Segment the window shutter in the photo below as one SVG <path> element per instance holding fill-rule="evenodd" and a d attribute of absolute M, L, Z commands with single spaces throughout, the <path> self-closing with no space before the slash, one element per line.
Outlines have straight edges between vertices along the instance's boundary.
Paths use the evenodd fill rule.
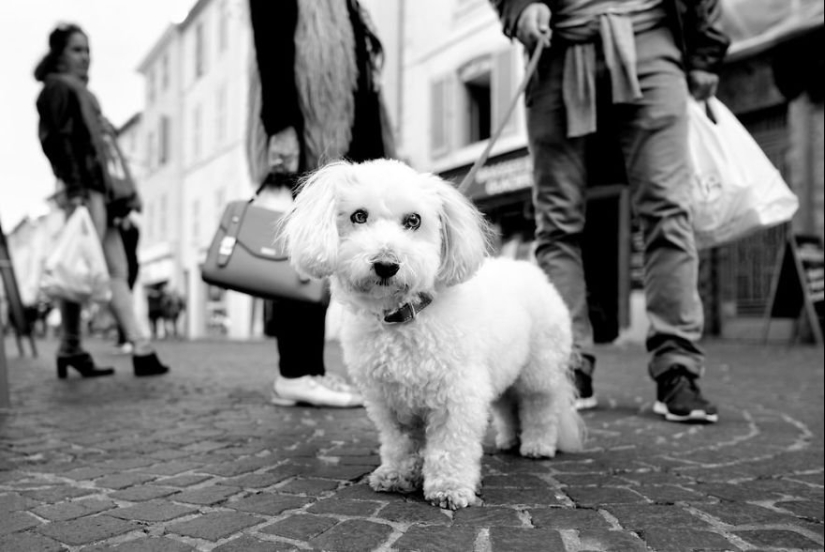
<path fill-rule="evenodd" d="M 430 145 L 431 153 L 434 157 L 448 153 L 451 139 L 450 127 L 451 115 L 450 103 L 452 79 L 448 76 L 444 76 L 432 82 L 431 86 L 430 111 L 431 122 L 430 127 Z"/>
<path fill-rule="evenodd" d="M 492 94 L 492 132 L 495 133 L 505 116 L 510 103 L 517 89 L 515 58 L 515 48 L 508 48 L 494 54 Z M 502 131 L 502 137 L 513 133 L 518 129 L 518 114 L 514 110 Z"/>

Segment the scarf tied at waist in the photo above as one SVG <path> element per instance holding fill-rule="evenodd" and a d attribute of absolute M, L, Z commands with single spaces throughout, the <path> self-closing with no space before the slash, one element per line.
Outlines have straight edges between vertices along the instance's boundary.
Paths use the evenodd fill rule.
<path fill-rule="evenodd" d="M 562 90 L 567 116 L 567 137 L 581 137 L 596 131 L 596 66 L 597 62 L 596 39 L 601 42 L 604 59 L 610 78 L 613 103 L 631 103 L 643 97 L 636 70 L 635 34 L 657 27 L 665 18 L 665 11 L 659 6 L 642 12 L 628 13 L 613 9 L 591 16 L 561 16 L 554 22 L 553 33 L 568 42 L 565 53 Z"/>

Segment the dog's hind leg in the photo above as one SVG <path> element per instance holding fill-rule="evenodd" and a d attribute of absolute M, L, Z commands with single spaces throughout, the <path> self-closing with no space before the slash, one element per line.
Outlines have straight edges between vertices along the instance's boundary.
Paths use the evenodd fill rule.
<path fill-rule="evenodd" d="M 529 392 L 519 395 L 519 416 L 521 425 L 520 446 L 519 452 L 522 456 L 534 458 L 555 457 L 558 439 L 559 421 L 552 394 L 543 392 Z"/>
<path fill-rule="evenodd" d="M 495 443 L 497 449 L 503 451 L 512 449 L 518 445 L 519 439 L 519 423 L 517 409 L 517 398 L 515 392 L 508 390 L 498 399 L 492 403 L 493 424 L 496 432 Z"/>

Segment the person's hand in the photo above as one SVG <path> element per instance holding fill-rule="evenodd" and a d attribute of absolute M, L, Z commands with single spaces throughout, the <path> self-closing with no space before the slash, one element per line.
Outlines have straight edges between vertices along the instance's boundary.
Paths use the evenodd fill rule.
<path fill-rule="evenodd" d="M 691 94 L 697 101 L 703 101 L 715 95 L 719 80 L 718 75 L 706 71 L 693 69 L 688 74 L 688 86 Z"/>
<path fill-rule="evenodd" d="M 293 127 L 289 127 L 270 137 L 268 147 L 268 163 L 271 171 L 276 174 L 289 174 L 297 172 L 299 163 L 300 147 L 296 131 Z"/>
<path fill-rule="evenodd" d="M 522 12 L 517 22 L 516 35 L 517 39 L 526 47 L 531 51 L 539 41 L 547 48 L 550 44 L 551 31 L 550 26 L 551 12 L 549 7 L 543 3 L 537 2 L 528 5 Z"/>
<path fill-rule="evenodd" d="M 72 215 L 78 206 L 85 205 L 85 198 L 81 196 L 74 196 L 69 198 L 66 204 L 66 212 L 67 218 Z"/>

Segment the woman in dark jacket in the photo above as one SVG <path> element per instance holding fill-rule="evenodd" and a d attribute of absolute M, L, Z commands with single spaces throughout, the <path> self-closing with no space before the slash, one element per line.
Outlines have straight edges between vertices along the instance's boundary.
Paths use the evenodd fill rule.
<path fill-rule="evenodd" d="M 285 187 L 294 193 L 299 175 L 332 160 L 345 158 L 356 161 L 392 156 L 394 152 L 376 78 L 382 53 L 381 44 L 369 26 L 367 17 L 356 0 L 333 0 L 322 2 L 315 0 L 249 0 L 256 61 L 251 75 L 249 132 L 248 141 L 250 166 L 254 182 L 268 180 L 275 187 Z M 322 406 L 349 407 L 362 405 L 360 396 L 346 383 L 325 373 L 324 357 L 326 305 L 280 300 L 268 304 L 267 328 L 278 340 L 280 377 L 274 381 L 272 403 L 280 405 L 306 403 Z"/>
<path fill-rule="evenodd" d="M 110 123 L 103 118 L 97 100 L 87 87 L 90 58 L 88 37 L 80 27 L 69 24 L 59 26 L 49 35 L 49 50 L 35 70 L 34 77 L 44 85 L 36 103 L 40 117 L 39 135 L 43 150 L 50 162 L 54 173 L 63 186 L 61 197 L 67 217 L 81 204 L 87 207 L 100 238 L 111 279 L 111 309 L 129 341 L 133 343 L 133 367 L 135 376 L 157 375 L 168 371 L 168 367 L 161 364 L 138 324 L 135 316 L 132 295 L 127 282 L 128 272 L 125 250 L 114 221 L 124 214 L 107 202 L 107 185 L 111 176 L 108 171 L 106 140 L 114 140 L 114 131 Z M 97 368 L 92 358 L 81 346 L 80 304 L 64 299 L 61 303 L 62 332 L 57 359 L 58 378 L 66 378 L 69 366 L 85 377 L 93 377 L 113 374 L 113 368 Z"/>

